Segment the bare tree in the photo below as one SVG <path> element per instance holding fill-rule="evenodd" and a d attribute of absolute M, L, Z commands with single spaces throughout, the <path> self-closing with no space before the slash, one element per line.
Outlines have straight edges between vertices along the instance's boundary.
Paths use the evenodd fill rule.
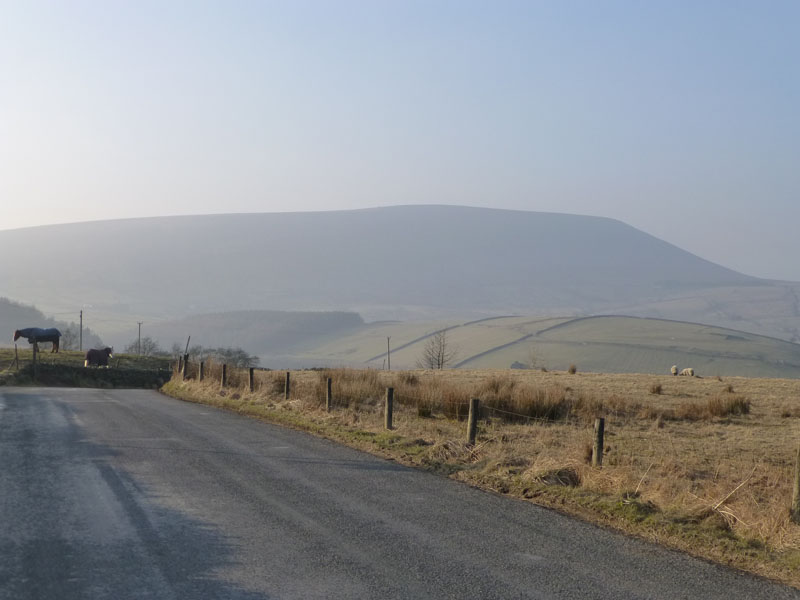
<path fill-rule="evenodd" d="M 78 350 L 79 344 L 78 327 L 72 322 L 68 327 L 63 330 L 60 342 L 60 347 L 64 350 Z"/>
<path fill-rule="evenodd" d="M 422 356 L 417 362 L 418 368 L 433 369 L 443 369 L 454 361 L 458 353 L 457 349 L 453 348 L 447 339 L 446 330 L 441 330 L 429 337 L 424 347 Z"/>
<path fill-rule="evenodd" d="M 236 367 L 253 367 L 257 366 L 260 360 L 257 356 L 251 355 L 241 348 L 237 347 L 228 347 L 208 348 L 201 345 L 194 345 L 189 349 L 189 353 L 194 360 L 203 361 L 210 359 Z M 172 347 L 172 353 L 174 357 L 181 356 L 184 349 L 179 344 L 175 343 Z"/>
<path fill-rule="evenodd" d="M 146 336 L 141 338 L 140 342 L 138 338 L 133 340 L 127 345 L 125 347 L 124 352 L 128 354 L 140 354 L 143 356 L 152 356 L 165 355 L 166 353 L 155 340 L 148 336 Z"/>
<path fill-rule="evenodd" d="M 532 343 L 527 350 L 527 358 L 526 365 L 528 369 L 535 369 L 537 365 L 539 357 L 535 347 Z"/>

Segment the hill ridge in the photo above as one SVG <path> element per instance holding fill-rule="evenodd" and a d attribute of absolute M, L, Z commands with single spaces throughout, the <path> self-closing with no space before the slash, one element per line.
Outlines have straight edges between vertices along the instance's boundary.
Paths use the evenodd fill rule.
<path fill-rule="evenodd" d="M 6 296 L 41 307 L 46 313 L 67 312 L 90 302 L 110 329 L 100 333 L 112 343 L 128 342 L 136 321 L 160 322 L 198 314 L 247 310 L 339 311 L 359 313 L 366 321 L 456 318 L 466 321 L 507 314 L 565 314 L 575 316 L 617 312 L 624 306 L 626 314 L 703 322 L 723 326 L 746 321 L 753 322 L 751 330 L 787 339 L 800 339 L 800 316 L 791 300 L 792 284 L 779 285 L 717 265 L 614 218 L 437 204 L 396 206 L 335 211 L 258 213 L 132 218 L 0 231 L 0 253 L 18 258 L 0 264 L 0 276 Z"/>

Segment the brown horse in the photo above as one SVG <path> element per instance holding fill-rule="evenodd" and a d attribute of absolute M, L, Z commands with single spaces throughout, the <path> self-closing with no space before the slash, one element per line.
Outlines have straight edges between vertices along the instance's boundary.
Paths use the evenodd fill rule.
<path fill-rule="evenodd" d="M 91 349 L 86 352 L 84 367 L 93 366 L 103 366 L 108 367 L 110 358 L 112 358 L 113 349 L 108 347 L 101 349 Z"/>

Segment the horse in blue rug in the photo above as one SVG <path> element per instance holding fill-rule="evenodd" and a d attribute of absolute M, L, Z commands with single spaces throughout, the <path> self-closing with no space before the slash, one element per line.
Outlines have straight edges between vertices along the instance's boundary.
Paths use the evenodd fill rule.
<path fill-rule="evenodd" d="M 57 353 L 59 350 L 59 341 L 62 334 L 57 328 L 39 328 L 33 327 L 31 328 L 26 328 L 15 331 L 13 339 L 16 341 L 21 337 L 26 338 L 30 344 L 33 344 L 35 351 L 39 352 L 39 348 L 38 343 L 43 342 L 52 342 L 52 348 L 51 352 Z"/>

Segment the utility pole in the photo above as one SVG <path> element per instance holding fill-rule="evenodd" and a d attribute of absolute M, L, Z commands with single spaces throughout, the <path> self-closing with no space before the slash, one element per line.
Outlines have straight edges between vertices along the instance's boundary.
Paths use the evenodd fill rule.
<path fill-rule="evenodd" d="M 387 370 L 391 370 L 390 351 L 390 340 L 391 336 L 387 336 Z"/>
<path fill-rule="evenodd" d="M 80 317 L 79 338 L 79 351 L 82 351 L 82 342 L 83 324 L 82 326 L 83 320 L 83 312 L 84 311 L 80 310 Z"/>
<path fill-rule="evenodd" d="M 138 345 L 137 343 L 138 351 L 138 355 L 141 355 L 141 326 L 143 322 L 137 322 L 138 326 Z"/>

